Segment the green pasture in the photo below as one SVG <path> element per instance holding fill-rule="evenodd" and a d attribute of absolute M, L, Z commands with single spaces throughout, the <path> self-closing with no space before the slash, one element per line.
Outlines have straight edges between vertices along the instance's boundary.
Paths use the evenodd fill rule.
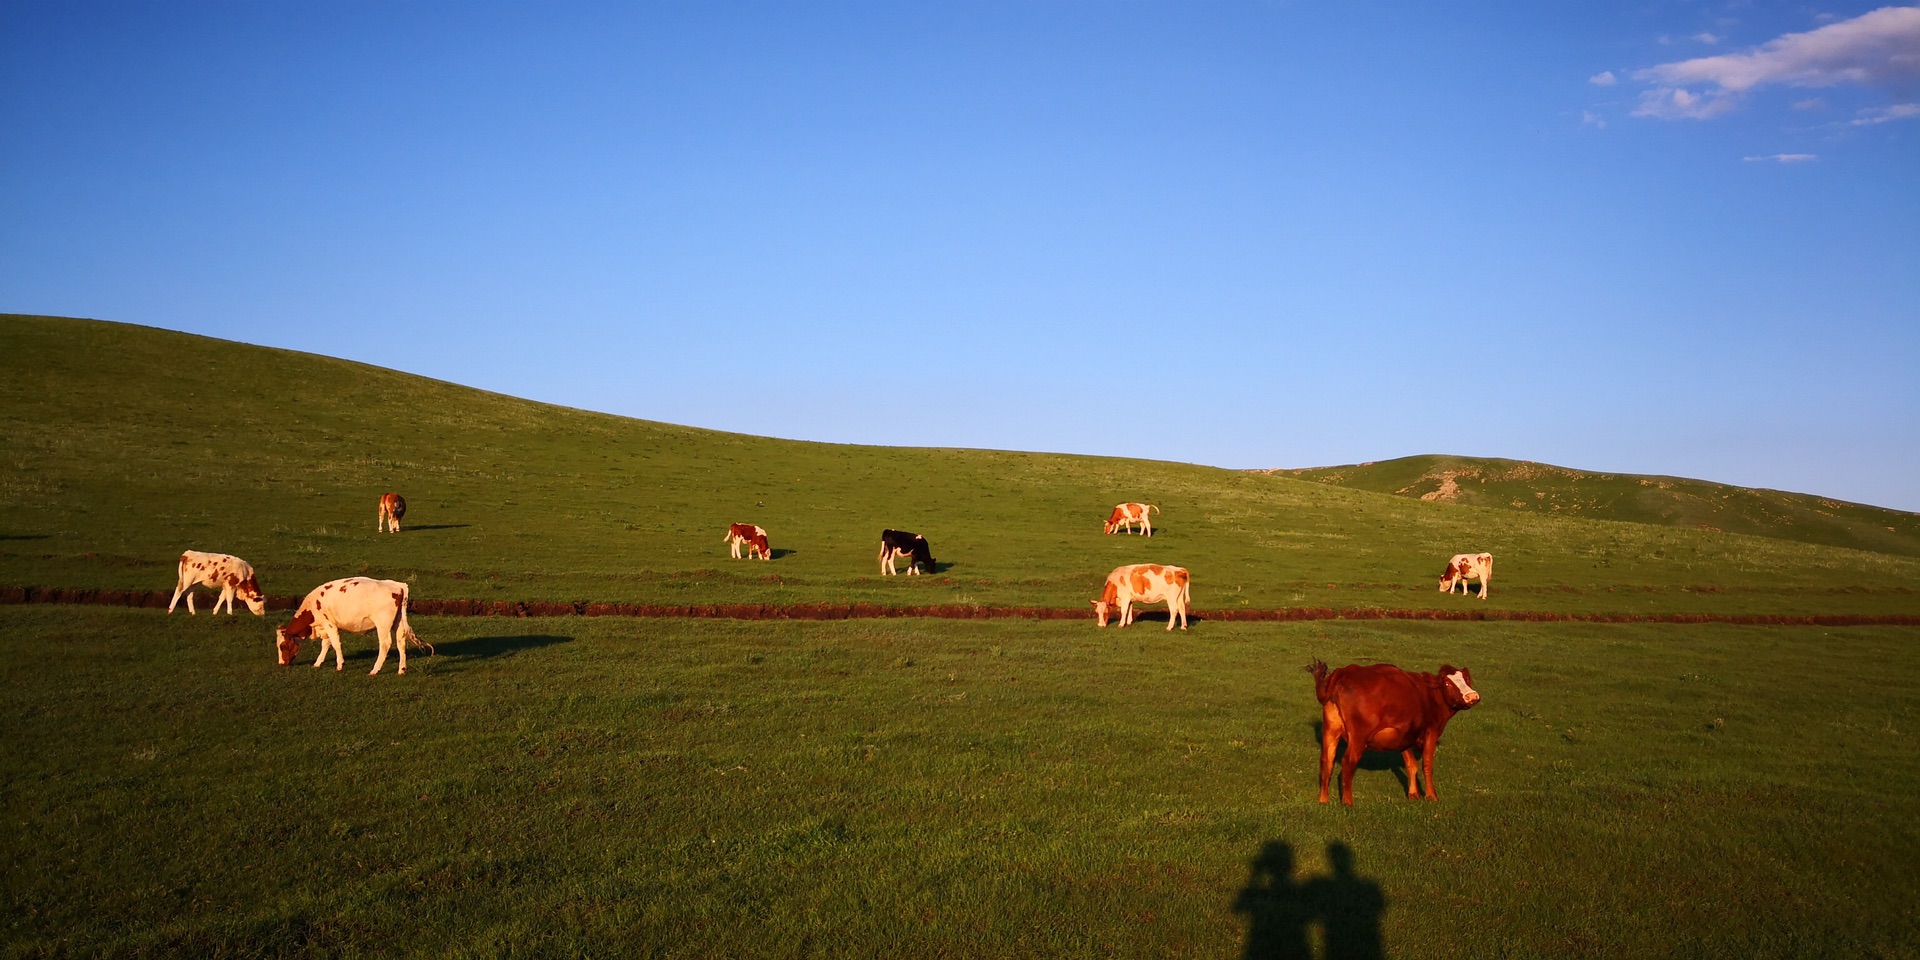
<path fill-rule="evenodd" d="M 1157 461 L 968 450 L 862 447 L 767 439 L 626 419 L 524 401 L 365 365 L 121 324 L 8 315 L 0 318 L 0 585 L 170 589 L 181 549 L 234 553 L 254 563 L 268 592 L 296 596 L 331 578 L 364 573 L 410 581 L 415 597 L 661 603 L 806 601 L 1084 606 L 1112 566 L 1151 560 L 1189 567 L 1197 607 L 1463 607 L 1480 601 L 1435 592 L 1447 556 L 1486 549 L 1498 557 L 1490 607 L 1601 612 L 1920 613 L 1920 558 L 1762 536 L 1434 503 L 1286 477 Z M 942 567 L 935 577 L 880 578 L 874 554 L 885 526 L 926 534 Z M 778 557 L 770 564 L 728 560 L 721 536 L 733 520 L 766 526 Z M 1101 536 L 1099 523 L 1123 499 L 1158 503 L 1157 537 Z M 375 534 L 375 500 L 386 489 L 403 493 L 411 506 L 402 535 Z"/>
<path fill-rule="evenodd" d="M 1742 488 L 1686 478 L 1595 473 L 1525 461 L 1449 456 L 1421 455 L 1365 464 L 1280 471 L 1286 475 L 1344 487 L 1414 498 L 1429 497 L 1451 503 L 1591 519 L 1616 520 L 1766 536 L 1811 543 L 1920 557 L 1920 514 L 1783 491 Z"/>
<path fill-rule="evenodd" d="M 348 671 L 275 666 L 265 620 L 120 609 L 0 607 L 0 811 L 0 940 L 7 956 L 800 956 L 1477 957 L 1906 957 L 1920 952 L 1920 666 L 1911 629 L 1389 623 L 1205 624 L 1171 635 L 1151 621 L 1122 632 L 1079 623 L 899 621 L 776 623 L 607 619 L 415 618 L 439 655 L 370 679 L 371 640 L 348 640 Z M 1484 703 L 1454 719 L 1437 757 L 1438 803 L 1405 800 L 1395 757 L 1373 754 L 1357 779 L 1354 809 L 1316 804 L 1316 708 L 1303 664 L 1312 659 L 1470 665 Z"/>

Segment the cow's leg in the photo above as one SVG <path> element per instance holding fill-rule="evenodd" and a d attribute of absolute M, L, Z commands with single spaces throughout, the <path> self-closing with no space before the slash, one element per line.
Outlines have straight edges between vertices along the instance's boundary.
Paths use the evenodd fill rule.
<path fill-rule="evenodd" d="M 188 581 L 183 580 L 177 585 L 169 605 L 168 611 L 169 615 L 173 612 L 183 593 L 189 593 L 189 599 L 190 613 L 192 612 L 191 608 L 190 585 Z"/>
<path fill-rule="evenodd" d="M 344 667 L 344 660 L 340 632 L 336 626 L 328 626 L 325 631 L 325 635 L 334 652 L 336 664 L 336 672 L 342 671 Z"/>
<path fill-rule="evenodd" d="M 1402 758 L 1408 783 L 1407 788 L 1407 797 L 1412 800 L 1418 797 L 1418 784 L 1417 775 L 1418 765 L 1413 749 L 1410 747 L 1402 751 Z"/>
<path fill-rule="evenodd" d="M 1327 786 L 1332 779 L 1332 757 L 1340 747 L 1340 735 L 1346 731 L 1346 724 L 1340 723 L 1340 712 L 1329 702 L 1321 706 L 1321 803 L 1327 803 Z"/>
<path fill-rule="evenodd" d="M 1121 619 L 1120 626 L 1125 627 L 1130 625 L 1133 619 L 1132 604 L 1131 598 L 1122 598 L 1121 603 Z"/>
<path fill-rule="evenodd" d="M 1438 800 L 1433 783 L 1433 765 L 1438 743 L 1438 735 L 1430 732 L 1424 739 L 1422 746 L 1422 763 L 1424 770 L 1424 795 L 1426 799 L 1431 801 Z"/>
<path fill-rule="evenodd" d="M 1150 517 L 1143 515 L 1142 520 L 1143 531 L 1145 536 L 1150 538 L 1152 535 L 1152 530 Z"/>
<path fill-rule="evenodd" d="M 400 619 L 404 617 L 404 610 L 396 612 L 396 624 L 390 631 L 395 640 L 399 657 L 398 674 L 405 675 L 407 668 L 407 636 L 412 630 L 404 625 L 404 620 Z"/>
<path fill-rule="evenodd" d="M 1490 570 L 1481 578 L 1480 595 L 1480 599 L 1485 600 L 1489 596 L 1491 575 Z"/>
<path fill-rule="evenodd" d="M 223 602 L 230 617 L 234 614 L 233 606 L 235 593 L 235 587 L 231 584 L 225 584 L 222 588 L 221 596 L 216 600 L 213 612 L 218 613 Z"/>
<path fill-rule="evenodd" d="M 312 666 L 317 669 L 324 663 L 328 650 L 328 642 L 327 635 L 322 627 L 316 626 L 313 631 L 313 638 L 319 640 L 319 651 L 315 661 Z"/>
<path fill-rule="evenodd" d="M 1342 803 L 1350 808 L 1353 803 L 1352 784 L 1359 762 L 1365 751 L 1365 745 L 1370 738 L 1370 733 L 1363 735 L 1361 731 L 1348 730 L 1346 751 L 1342 759 L 1340 778 Z"/>
<path fill-rule="evenodd" d="M 378 641 L 378 653 L 373 668 L 369 671 L 369 675 L 377 675 L 382 668 L 392 646 L 393 638 L 391 626 L 384 622 L 378 622 L 376 626 Z"/>
<path fill-rule="evenodd" d="M 1177 605 L 1177 614 L 1179 618 L 1180 628 L 1183 632 L 1188 629 L 1188 614 L 1185 602 L 1181 601 Z M 1173 618 L 1176 613 L 1176 606 L 1170 603 L 1169 611 L 1169 632 L 1173 627 Z"/>

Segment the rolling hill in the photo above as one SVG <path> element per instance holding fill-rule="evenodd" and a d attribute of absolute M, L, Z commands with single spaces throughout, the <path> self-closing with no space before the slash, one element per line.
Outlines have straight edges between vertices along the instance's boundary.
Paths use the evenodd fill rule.
<path fill-rule="evenodd" d="M 1685 478 L 1587 472 L 1527 461 L 1435 455 L 1424 455 L 1346 466 L 1266 471 L 1338 486 L 1442 503 L 1737 533 L 1920 557 L 1920 514 L 1840 501 L 1812 495 L 1732 486 Z"/>
<path fill-rule="evenodd" d="M 1434 581 L 1447 555 L 1486 549 L 1501 557 L 1490 605 L 1544 611 L 1736 611 L 1744 613 L 1912 613 L 1920 610 L 1920 561 L 1911 556 L 1780 539 L 1781 525 L 1738 532 L 1608 521 L 1584 513 L 1440 503 L 1307 479 L 1146 460 L 968 450 L 835 445 L 753 437 L 604 415 L 517 399 L 358 363 L 109 322 L 5 315 L 0 335 L 0 585 L 170 589 L 175 558 L 185 548 L 231 552 L 254 562 L 269 593 L 294 596 L 329 578 L 367 572 L 412 581 L 415 597 L 661 603 L 1017 604 L 1083 609 L 1107 570 L 1122 562 L 1178 562 L 1194 571 L 1196 607 L 1456 607 L 1474 600 L 1435 597 Z M 878 577 L 875 540 L 884 526 L 926 534 L 941 567 L 935 577 Z M 1100 536 L 1099 524 L 1115 501 L 1157 502 L 1156 537 Z M 774 562 L 729 561 L 721 536 L 734 520 L 770 529 Z M 374 533 L 376 498 L 389 489 L 409 498 L 408 530 L 394 537 Z"/>

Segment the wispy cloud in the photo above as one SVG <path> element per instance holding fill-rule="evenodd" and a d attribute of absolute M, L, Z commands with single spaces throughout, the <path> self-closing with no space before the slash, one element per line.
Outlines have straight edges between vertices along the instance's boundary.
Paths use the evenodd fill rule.
<path fill-rule="evenodd" d="M 1606 120 L 1601 116 L 1591 111 L 1583 111 L 1582 118 L 1582 126 L 1590 125 L 1600 129 L 1605 129 L 1607 125 Z"/>
<path fill-rule="evenodd" d="M 1734 108 L 1740 96 L 1756 88 L 1775 85 L 1810 88 L 1856 85 L 1892 91 L 1909 89 L 1920 80 L 1920 6 L 1888 7 L 1802 33 L 1786 34 L 1750 50 L 1663 64 L 1633 72 L 1632 79 L 1650 84 L 1633 115 L 1670 119 L 1700 119 L 1720 115 Z"/>
<path fill-rule="evenodd" d="M 1588 82 L 1594 85 L 1606 87 L 1614 86 L 1617 82 L 1616 76 L 1610 71 L 1604 71 L 1589 78 Z"/>
<path fill-rule="evenodd" d="M 1882 108 L 1873 108 L 1861 111 L 1861 116 L 1850 123 L 1855 126 L 1875 125 L 1897 120 L 1920 118 L 1920 103 L 1904 103 Z"/>
<path fill-rule="evenodd" d="M 1693 36 L 1695 40 L 1706 45 L 1716 45 L 1720 42 L 1721 38 L 1709 32 L 1703 32 Z"/>
<path fill-rule="evenodd" d="M 1817 159 L 1817 155 L 1809 154 L 1789 154 L 1784 153 L 1765 156 L 1749 156 L 1742 158 L 1747 162 L 1775 162 L 1783 164 L 1793 164 L 1813 161 Z"/>

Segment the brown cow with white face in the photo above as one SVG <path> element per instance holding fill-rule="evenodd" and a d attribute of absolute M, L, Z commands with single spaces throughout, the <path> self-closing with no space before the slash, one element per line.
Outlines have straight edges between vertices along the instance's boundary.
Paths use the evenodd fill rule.
<path fill-rule="evenodd" d="M 1487 599 L 1490 585 L 1493 558 L 1490 553 L 1456 555 L 1450 560 L 1439 581 L 1439 591 L 1449 593 L 1457 592 L 1468 593 L 1467 580 L 1478 580 L 1480 584 L 1479 595 L 1482 600 Z"/>
<path fill-rule="evenodd" d="M 742 523 L 732 523 L 725 540 L 730 546 L 731 556 L 734 560 L 742 558 L 742 548 L 746 547 L 748 560 L 756 556 L 764 560 L 771 560 L 767 531 L 757 525 Z"/>
<path fill-rule="evenodd" d="M 1133 502 L 1117 504 L 1104 525 L 1104 532 L 1109 535 L 1122 528 L 1129 534 L 1133 533 L 1136 524 L 1140 526 L 1145 536 L 1152 537 L 1150 514 L 1159 511 L 1156 505 Z"/>
<path fill-rule="evenodd" d="M 395 533 L 400 532 L 400 521 L 405 515 L 407 508 L 405 499 L 397 493 L 390 492 L 382 494 L 379 502 L 376 532 L 384 531 Z"/>
<path fill-rule="evenodd" d="M 278 661 L 282 666 L 292 664 L 304 640 L 318 637 L 321 648 L 313 667 L 321 666 L 330 648 L 335 654 L 336 671 L 344 669 L 339 634 L 342 630 L 355 633 L 378 632 L 379 652 L 370 674 L 378 674 L 397 638 L 399 642 L 399 674 L 406 674 L 408 643 L 433 651 L 432 646 L 421 641 L 408 624 L 406 610 L 410 588 L 403 582 L 354 577 L 327 582 L 309 593 L 301 603 L 292 622 L 276 630 Z"/>
<path fill-rule="evenodd" d="M 1342 804 L 1353 805 L 1352 781 L 1363 753 L 1368 749 L 1401 751 L 1406 772 L 1408 799 L 1418 797 L 1417 784 L 1423 781 L 1427 800 L 1437 800 L 1432 781 L 1434 757 L 1440 737 L 1452 715 L 1475 705 L 1481 700 L 1468 669 L 1442 664 L 1437 674 L 1411 673 L 1389 664 L 1351 665 L 1329 672 L 1324 662 L 1316 659 L 1305 669 L 1314 676 L 1316 697 L 1323 707 L 1319 802 L 1328 803 L 1333 760 L 1343 737 L 1346 742 L 1340 778 Z M 1418 779 L 1414 747 L 1420 747 L 1424 777 Z"/>
<path fill-rule="evenodd" d="M 1177 621 L 1181 630 L 1187 630 L 1187 608 L 1190 601 L 1190 574 L 1185 568 L 1155 564 L 1131 564 L 1115 568 L 1107 578 L 1100 598 L 1091 602 L 1095 610 L 1098 626 L 1107 627 L 1111 615 L 1117 612 L 1120 628 L 1133 623 L 1133 604 L 1167 602 L 1169 617 L 1167 630 L 1171 631 Z"/>
<path fill-rule="evenodd" d="M 265 599 L 260 590 L 252 567 L 245 560 L 229 555 L 188 550 L 183 553 L 178 564 L 177 586 L 168 609 L 170 615 L 184 593 L 190 614 L 196 614 L 193 588 L 204 584 L 221 590 L 212 611 L 218 613 L 223 602 L 230 616 L 234 613 L 233 602 L 237 595 L 257 617 L 265 613 Z"/>

